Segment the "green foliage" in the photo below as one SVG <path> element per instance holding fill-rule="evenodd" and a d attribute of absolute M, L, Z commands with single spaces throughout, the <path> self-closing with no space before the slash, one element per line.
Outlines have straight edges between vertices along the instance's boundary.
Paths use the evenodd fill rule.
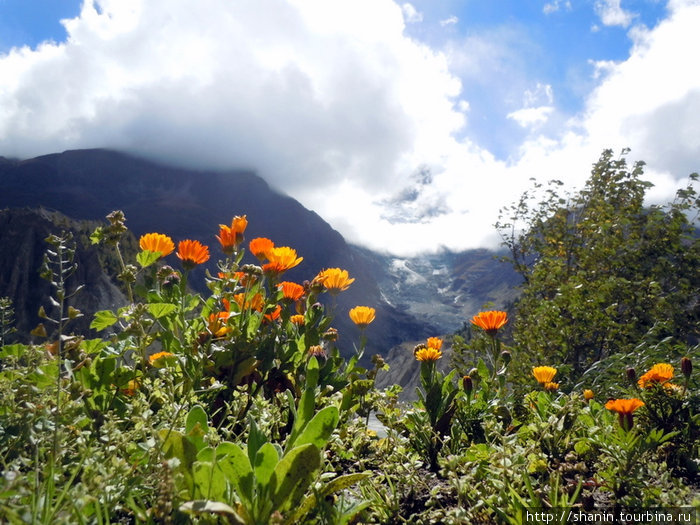
<path fill-rule="evenodd" d="M 696 188 L 697 174 L 691 175 L 688 186 L 678 191 L 676 200 L 664 206 L 645 206 L 644 197 L 651 184 L 643 180 L 643 162 L 637 162 L 629 169 L 625 159 L 626 151 L 616 160 L 609 149 L 602 154 L 584 188 L 573 195 L 562 195 L 559 190 L 560 182 L 552 181 L 547 189 L 538 184 L 515 204 L 501 210 L 501 219 L 497 225 L 514 267 L 524 278 L 523 292 L 518 304 L 514 336 L 520 359 L 537 364 L 557 364 L 570 366 L 575 378 L 593 364 L 614 353 L 631 351 L 642 338 L 652 336 L 658 341 L 668 336 L 681 343 L 690 335 L 697 337 L 700 318 L 695 306 L 700 282 L 700 242 L 693 227 L 700 205 Z"/>
<path fill-rule="evenodd" d="M 400 386 L 377 392 L 375 376 L 388 365 L 376 355 L 369 370 L 359 365 L 366 343 L 363 331 L 355 355 L 345 361 L 334 346 L 333 316 L 318 301 L 324 287 L 317 279 L 309 282 L 300 301 L 284 300 L 278 274 L 243 264 L 239 245 L 219 265 L 217 277 L 207 274 L 209 294 L 194 294 L 187 284 L 190 269 L 177 270 L 145 252 L 134 256 L 139 267 L 124 260 L 120 245 L 127 236 L 123 214 L 115 213 L 93 239 L 108 244 L 116 255 L 134 299 L 122 309 L 98 312 L 91 326 L 101 334 L 91 340 L 66 333 L 78 313 L 69 303 L 72 244 L 61 235 L 53 238 L 44 273 L 53 283 L 55 295 L 40 314 L 50 328 L 56 325 L 59 339 L 40 345 L 4 344 L 0 349 L 0 521 L 4 523 L 154 523 L 321 524 L 378 523 L 521 523 L 525 507 L 548 508 L 607 504 L 621 506 L 692 504 L 691 485 L 697 479 L 700 399 L 692 365 L 698 350 L 648 332 L 631 351 L 610 354 L 579 376 L 574 390 L 594 388 L 596 399 L 585 401 L 577 392 L 535 391 L 535 382 L 515 384 L 512 376 L 530 366 L 516 346 L 505 348 L 496 329 L 475 334 L 467 342 L 454 337 L 455 367 L 445 374 L 437 370 L 441 344 L 421 354 L 419 400 L 410 407 L 398 401 Z M 641 371 L 660 361 L 675 362 L 684 354 L 683 376 L 645 389 L 624 377 L 631 366 Z M 597 401 L 609 395 L 642 398 L 645 404 L 628 418 L 635 423 L 622 429 L 616 416 Z M 35 334 L 49 335 L 44 325 Z"/>

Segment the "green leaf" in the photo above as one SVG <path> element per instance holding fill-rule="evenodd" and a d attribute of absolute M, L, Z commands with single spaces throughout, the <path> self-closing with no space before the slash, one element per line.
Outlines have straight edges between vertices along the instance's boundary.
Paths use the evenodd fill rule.
<path fill-rule="evenodd" d="M 203 438 L 208 432 L 208 421 L 207 414 L 199 404 L 191 408 L 186 418 L 185 429 L 185 434 L 190 441 L 195 447 L 197 451 L 200 451 L 205 445 Z"/>
<path fill-rule="evenodd" d="M 102 330 L 111 326 L 118 321 L 118 317 L 111 311 L 109 310 L 97 311 L 93 320 L 90 325 L 90 328 L 98 331 Z"/>
<path fill-rule="evenodd" d="M 142 268 L 145 268 L 153 264 L 161 258 L 161 252 L 155 252 L 144 250 L 137 254 L 136 259 Z"/>
<path fill-rule="evenodd" d="M 6 358 L 12 356 L 19 357 L 26 352 L 28 347 L 26 345 L 18 344 L 7 345 L 0 347 L 0 358 Z"/>
<path fill-rule="evenodd" d="M 107 357 L 99 357 L 94 359 L 91 365 L 91 370 L 93 370 L 94 376 L 98 379 L 100 386 L 108 386 L 113 382 L 113 378 L 117 365 L 115 356 L 111 356 Z"/>
<path fill-rule="evenodd" d="M 285 522 L 287 524 L 292 524 L 301 523 L 303 519 L 317 504 L 317 496 L 324 498 L 328 496 L 350 487 L 363 479 L 371 476 L 372 472 L 363 472 L 344 475 L 335 478 L 326 484 L 316 493 L 310 494 Z M 362 510 L 372 502 L 365 502 L 365 505 L 358 510 Z"/>
<path fill-rule="evenodd" d="M 317 413 L 306 426 L 299 436 L 292 445 L 294 447 L 303 445 L 310 443 L 321 449 L 325 446 L 338 423 L 339 419 L 338 409 L 334 406 L 328 406 Z"/>
<path fill-rule="evenodd" d="M 318 448 L 312 444 L 307 444 L 295 448 L 282 458 L 275 468 L 270 481 L 270 495 L 274 509 L 284 512 L 288 509 L 296 507 L 313 480 L 316 472 L 320 468 L 321 460 L 321 454 Z"/>
<path fill-rule="evenodd" d="M 257 452 L 255 457 L 254 470 L 256 482 L 258 483 L 259 489 L 258 497 L 266 498 L 265 493 L 273 472 L 279 461 L 278 453 L 275 447 L 270 443 L 265 443 Z"/>
<path fill-rule="evenodd" d="M 151 303 L 146 306 L 152 316 L 157 319 L 168 315 L 176 310 L 177 306 L 173 304 L 167 303 Z"/>
<path fill-rule="evenodd" d="M 90 240 L 92 245 L 98 244 L 103 240 L 104 236 L 104 232 L 102 227 L 97 227 L 90 235 Z"/>
<path fill-rule="evenodd" d="M 291 449 L 299 434 L 301 433 L 313 416 L 315 408 L 315 389 L 305 389 L 299 401 L 299 405 L 296 411 L 295 417 L 296 417 L 292 431 L 287 441 L 286 450 Z"/>
<path fill-rule="evenodd" d="M 249 431 L 247 449 L 248 455 L 251 465 L 255 465 L 255 457 L 261 446 L 268 442 L 268 437 L 259 429 L 252 415 L 249 418 Z"/>
<path fill-rule="evenodd" d="M 319 373 L 319 368 L 318 361 L 314 355 L 309 360 L 307 365 L 306 372 L 306 388 L 315 389 L 318 383 Z"/>
<path fill-rule="evenodd" d="M 180 462 L 177 469 L 183 476 L 185 480 L 190 494 L 192 493 L 195 485 L 193 475 L 193 466 L 196 460 L 197 451 L 193 444 L 184 436 L 180 433 L 176 431 L 168 431 L 168 429 L 163 429 L 158 433 L 163 442 L 162 450 L 166 458 L 177 458 Z"/>
<path fill-rule="evenodd" d="M 217 500 L 224 499 L 226 487 L 226 482 L 224 474 L 219 468 L 211 462 L 205 461 L 196 461 L 193 466 L 193 477 L 195 485 L 195 497 L 200 496 L 204 498 Z"/>
<path fill-rule="evenodd" d="M 247 455 L 243 451 L 237 444 L 229 442 L 223 442 L 218 445 L 216 450 L 217 464 L 221 469 L 227 479 L 241 500 L 249 508 L 254 500 L 254 479 L 252 467 Z"/>

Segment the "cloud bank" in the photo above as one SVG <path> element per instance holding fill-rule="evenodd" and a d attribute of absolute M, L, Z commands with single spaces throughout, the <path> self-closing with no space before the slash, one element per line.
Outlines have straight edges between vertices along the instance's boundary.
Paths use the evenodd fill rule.
<path fill-rule="evenodd" d="M 540 81 L 523 94 L 523 108 L 508 115 L 529 132 L 518 150 L 504 161 L 465 137 L 469 127 L 470 105 L 462 93 L 468 78 L 447 44 L 439 50 L 406 36 L 406 23 L 419 24 L 424 16 L 409 4 L 382 0 L 264 0 L 232 2 L 225 0 L 87 0 L 77 18 L 64 22 L 69 36 L 65 43 L 18 49 L 0 57 L 0 155 L 25 157 L 76 148 L 109 147 L 196 169 L 252 168 L 274 186 L 315 210 L 351 241 L 401 254 L 447 247 L 457 249 L 497 244 L 493 227 L 499 208 L 514 200 L 534 176 L 580 185 L 603 148 L 632 147 L 634 157 L 647 160 L 658 198 L 670 196 L 676 180 L 699 168 L 700 126 L 693 109 L 700 109 L 700 71 L 693 66 L 693 52 L 700 44 L 700 2 L 672 0 L 667 18 L 652 30 L 632 25 L 630 58 L 617 63 L 594 63 L 595 87 L 587 97 L 584 112 L 564 118 L 556 109 L 556 92 Z M 600 2 L 601 17 L 619 7 L 619 2 Z M 469 63 L 477 71 L 484 64 L 475 55 Z M 462 49 L 461 61 L 471 52 Z"/>

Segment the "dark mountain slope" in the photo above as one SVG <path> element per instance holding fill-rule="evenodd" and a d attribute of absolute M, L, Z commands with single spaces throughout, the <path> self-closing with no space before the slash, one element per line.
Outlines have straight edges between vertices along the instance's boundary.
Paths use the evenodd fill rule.
<path fill-rule="evenodd" d="M 0 296 L 11 298 L 15 312 L 16 339 L 26 342 L 28 333 L 39 323 L 38 312 L 39 306 L 44 306 L 49 316 L 55 316 L 48 298 L 56 293 L 48 281 L 40 277 L 39 269 L 47 248 L 46 238 L 51 234 L 58 234 L 64 231 L 73 233 L 76 249 L 74 261 L 78 265 L 77 270 L 68 280 L 68 292 L 73 291 L 78 284 L 86 284 L 85 288 L 68 303 L 80 309 L 86 315 L 71 322 L 70 329 L 86 334 L 94 312 L 104 309 L 113 309 L 126 304 L 126 299 L 108 275 L 109 263 L 88 241 L 87 234 L 96 224 L 73 220 L 59 213 L 42 210 L 16 209 L 0 210 Z M 52 325 L 44 321 L 48 330 L 52 331 Z"/>
<path fill-rule="evenodd" d="M 377 283 L 371 276 L 372 265 L 377 262 L 349 246 L 340 235 L 316 214 L 306 209 L 295 200 L 274 191 L 259 177 L 248 171 L 202 172 L 169 167 L 108 150 L 77 150 L 20 161 L 0 159 L 0 207 L 42 207 L 59 211 L 74 219 L 103 220 L 107 213 L 119 208 L 125 212 L 128 226 L 135 236 L 150 232 L 166 233 L 176 241 L 186 238 L 197 239 L 211 246 L 212 256 L 209 266 L 213 272 L 217 259 L 223 256 L 214 237 L 220 223 L 229 224 L 232 216 L 246 214 L 249 222 L 246 238 L 269 237 L 277 244 L 292 246 L 305 260 L 286 277 L 299 281 L 312 278 L 319 270 L 329 267 L 345 267 L 356 280 L 349 290 L 339 296 L 336 325 L 341 331 L 340 343 L 345 352 L 351 351 L 357 331 L 347 317 L 347 309 L 359 304 L 377 307 L 377 320 L 368 329 L 370 352 L 385 352 L 402 341 L 432 335 L 434 327 L 383 301 Z M 34 258 L 41 252 L 38 248 L 29 254 Z M 0 295 L 8 294 L 0 286 Z M 40 257 L 34 261 L 38 268 Z"/>

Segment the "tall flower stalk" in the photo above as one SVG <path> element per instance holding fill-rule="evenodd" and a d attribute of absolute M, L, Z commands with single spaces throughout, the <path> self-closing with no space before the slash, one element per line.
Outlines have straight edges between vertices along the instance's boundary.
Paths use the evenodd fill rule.
<path fill-rule="evenodd" d="M 60 420 L 61 384 L 64 352 L 63 348 L 64 334 L 66 325 L 69 321 L 82 315 L 76 308 L 67 305 L 67 300 L 79 292 L 84 286 L 80 285 L 71 292 L 67 290 L 66 280 L 77 270 L 77 265 L 74 261 L 75 253 L 75 243 L 72 242 L 73 236 L 70 232 L 63 232 L 59 235 L 50 235 L 45 241 L 53 247 L 46 251 L 41 269 L 41 277 L 49 281 L 55 291 L 55 297 L 50 298 L 52 305 L 57 309 L 57 313 L 52 317 L 48 315 L 43 307 L 39 310 L 39 316 L 57 326 L 56 341 L 56 356 L 57 364 L 56 393 L 54 419 L 53 454 L 52 461 L 56 461 L 58 454 L 58 431 Z M 40 324 L 39 332 L 43 331 L 44 335 L 48 335 Z"/>
<path fill-rule="evenodd" d="M 414 416 L 415 435 L 414 439 L 427 456 L 430 470 L 436 473 L 439 469 L 438 456 L 443 444 L 443 439 L 449 432 L 453 415 L 456 409 L 454 399 L 459 390 L 453 383 L 453 379 L 456 373 L 455 369 L 445 377 L 437 368 L 437 360 L 442 358 L 442 339 L 435 337 L 429 337 L 425 343 L 417 345 L 414 349 L 414 356 L 421 366 L 421 388 L 417 389 L 419 411 L 423 411 L 427 416 L 429 427 L 427 432 L 423 429 L 420 420 L 420 412 Z"/>

